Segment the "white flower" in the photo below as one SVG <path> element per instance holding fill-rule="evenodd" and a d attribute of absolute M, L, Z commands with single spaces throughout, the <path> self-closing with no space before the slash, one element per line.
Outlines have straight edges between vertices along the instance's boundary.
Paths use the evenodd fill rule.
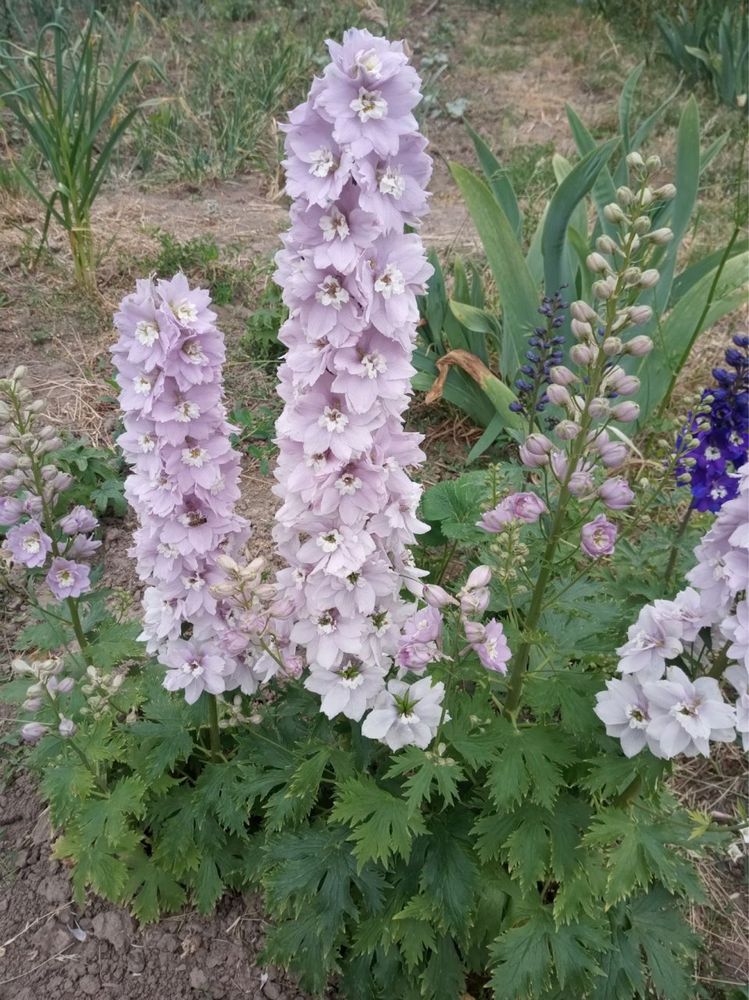
<path fill-rule="evenodd" d="M 617 649 L 620 659 L 617 669 L 625 674 L 642 672 L 650 680 L 662 676 L 666 660 L 672 659 L 681 653 L 683 648 L 679 636 L 682 630 L 681 623 L 672 617 L 661 614 L 651 605 L 647 605 L 641 609 L 636 623 L 628 629 L 628 642 Z"/>
<path fill-rule="evenodd" d="M 379 91 L 369 91 L 364 88 L 359 88 L 359 97 L 351 101 L 349 106 L 358 116 L 360 121 L 364 123 L 371 119 L 382 119 L 387 115 L 388 109 L 388 104 Z"/>
<path fill-rule="evenodd" d="M 744 750 L 749 750 L 749 678 L 745 669 L 737 664 L 725 669 L 724 676 L 736 691 L 738 695 L 735 705 L 736 719 L 736 730 L 741 736 Z"/>
<path fill-rule="evenodd" d="M 359 661 L 349 660 L 330 670 L 312 668 L 304 683 L 305 688 L 321 696 L 320 709 L 329 719 L 341 713 L 349 719 L 359 721 L 383 689 L 385 669 L 373 664 L 365 664 Z"/>
<path fill-rule="evenodd" d="M 368 738 L 383 741 L 394 752 L 408 745 L 415 745 L 422 749 L 426 748 L 434 737 L 442 715 L 442 701 L 444 697 L 444 686 L 441 682 L 433 683 L 430 677 L 424 677 L 412 684 L 392 679 L 386 689 L 380 692 L 371 711 L 362 725 L 362 734 Z M 446 713 L 445 720 L 450 719 Z"/>
<path fill-rule="evenodd" d="M 734 614 L 727 617 L 720 624 L 719 629 L 723 637 L 731 643 L 726 650 L 728 656 L 741 664 L 749 678 L 749 604 L 745 598 L 737 604 Z"/>
<path fill-rule="evenodd" d="M 650 721 L 649 706 L 642 688 L 635 678 L 627 677 L 623 679 L 612 679 L 607 682 L 606 689 L 596 695 L 595 715 L 605 723 L 607 735 L 621 740 L 622 750 L 628 758 L 638 753 L 647 743 L 647 728 Z"/>
<path fill-rule="evenodd" d="M 662 756 L 670 759 L 681 753 L 691 757 L 699 754 L 709 756 L 709 741 L 731 742 L 735 737 L 736 711 L 723 700 L 717 680 L 710 677 L 699 677 L 693 683 L 679 667 L 669 667 L 665 679 L 644 683 L 643 689 L 649 703 L 651 719 L 647 729 L 648 738 L 657 742 Z"/>

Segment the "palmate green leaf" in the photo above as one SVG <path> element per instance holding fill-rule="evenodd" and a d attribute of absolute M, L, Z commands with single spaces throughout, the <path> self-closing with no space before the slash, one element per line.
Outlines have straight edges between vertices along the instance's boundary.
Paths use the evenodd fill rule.
<path fill-rule="evenodd" d="M 414 837 L 428 832 L 422 814 L 412 814 L 406 801 L 395 796 L 381 787 L 367 774 L 361 777 L 349 779 L 341 784 L 331 815 L 331 821 L 348 825 L 352 829 L 349 838 L 355 845 L 353 852 L 361 869 L 368 861 L 378 860 L 387 868 L 393 857 L 399 856 L 408 861 Z"/>
<path fill-rule="evenodd" d="M 427 964 L 422 980 L 422 995 L 425 1000 L 455 1000 L 462 995 L 465 987 L 465 978 L 463 968 L 463 964 L 452 939 L 448 934 L 438 940 L 437 946 Z"/>
<path fill-rule="evenodd" d="M 144 709 L 147 717 L 134 723 L 132 728 L 139 738 L 142 755 L 135 763 L 139 771 L 146 781 L 156 779 L 166 771 L 172 770 L 177 762 L 189 758 L 193 748 L 193 737 L 188 727 L 182 703 L 175 699 L 160 697 L 156 700 L 149 700 Z"/>
<path fill-rule="evenodd" d="M 419 920 L 398 914 L 395 919 L 393 926 L 394 937 L 403 956 L 407 968 L 411 973 L 421 963 L 425 952 L 435 950 L 437 938 L 435 929 L 431 923 L 425 920 Z"/>
<path fill-rule="evenodd" d="M 133 843 L 134 837 L 136 844 L 140 837 L 131 826 L 131 820 L 143 818 L 145 808 L 143 800 L 146 794 L 146 786 L 138 777 L 130 776 L 117 781 L 105 797 L 87 800 L 79 809 L 81 838 L 88 844 L 101 843 L 115 850 L 121 849 Z"/>
<path fill-rule="evenodd" d="M 50 805 L 53 826 L 61 826 L 79 810 L 82 802 L 90 798 L 95 787 L 94 777 L 90 770 L 81 763 L 77 762 L 62 761 L 60 764 L 46 767 L 41 783 L 42 793 Z"/>
<path fill-rule="evenodd" d="M 500 354 L 500 369 L 505 377 L 512 378 L 521 364 L 520 358 L 525 351 L 528 332 L 533 323 L 538 305 L 539 292 L 530 274 L 512 226 L 491 191 L 479 177 L 457 163 L 450 163 L 450 170 L 460 189 L 482 242 L 498 290 L 502 312 L 502 344 Z"/>
<path fill-rule="evenodd" d="M 443 798 L 445 807 L 451 805 L 457 797 L 458 784 L 466 778 L 458 762 L 448 756 L 441 756 L 429 751 L 424 751 L 416 747 L 408 747 L 395 759 L 386 774 L 386 778 L 405 776 L 405 797 L 411 812 L 418 812 L 424 803 L 431 803 L 434 790 Z"/>
<path fill-rule="evenodd" d="M 333 746 L 318 746 L 300 762 L 294 762 L 269 774 L 260 776 L 262 780 L 267 780 L 269 784 L 282 785 L 266 799 L 264 807 L 267 825 L 270 830 L 280 830 L 291 823 L 298 823 L 308 816 L 315 803 L 324 772 L 330 760 Z"/>
<path fill-rule="evenodd" d="M 194 879 L 194 898 L 199 912 L 205 914 L 210 913 L 225 890 L 225 884 L 220 874 L 216 859 L 210 854 L 203 852 Z"/>
<path fill-rule="evenodd" d="M 118 622 L 111 620 L 100 627 L 93 638 L 89 641 L 88 653 L 94 665 L 105 670 L 110 669 L 128 660 L 142 658 L 146 655 L 144 645 L 136 640 L 141 630 L 140 623 L 136 621 L 128 622 Z"/>
<path fill-rule="evenodd" d="M 146 924 L 158 920 L 161 914 L 175 912 L 183 907 L 186 897 L 185 890 L 170 872 L 166 871 L 158 865 L 140 848 L 127 856 L 128 877 L 122 893 L 140 924 Z"/>
<path fill-rule="evenodd" d="M 698 942 L 697 937 L 682 918 L 675 898 L 662 889 L 655 889 L 646 895 L 633 901 L 628 912 L 630 926 L 629 939 L 644 952 L 648 971 L 653 985 L 660 996 L 667 1000 L 690 1000 L 692 993 L 692 981 L 690 959 Z"/>
<path fill-rule="evenodd" d="M 498 809 L 510 808 L 527 795 L 535 802 L 542 806 L 551 807 L 564 783 L 563 767 L 575 761 L 574 749 L 569 740 L 555 727 L 538 726 L 516 730 L 510 723 L 503 720 L 496 728 L 498 752 L 490 769 L 487 783 L 490 796 Z"/>
<path fill-rule="evenodd" d="M 472 910 L 478 885 L 478 869 L 471 850 L 467 830 L 460 830 L 457 816 L 452 812 L 449 822 L 445 820 L 433 821 L 430 825 L 431 836 L 428 843 L 421 873 L 421 885 L 423 893 L 432 901 L 447 930 L 460 940 L 465 937 L 468 923 L 468 915 Z"/>
<path fill-rule="evenodd" d="M 547 989 L 557 987 L 560 991 L 556 996 L 575 997 L 586 995 L 589 987 L 602 972 L 598 960 L 608 945 L 608 934 L 592 924 L 583 922 L 555 928 L 549 909 L 535 903 L 527 906 L 524 922 L 502 932 L 491 948 L 492 968 L 491 984 L 496 1000 L 521 1000 L 543 996 Z"/>
<path fill-rule="evenodd" d="M 543 824 L 543 819 L 548 818 L 548 813 L 536 806 L 526 805 L 520 809 L 519 821 L 503 846 L 505 850 L 508 864 L 511 871 L 526 891 L 532 891 L 537 883 L 543 881 L 550 864 L 550 843 L 547 829 Z"/>

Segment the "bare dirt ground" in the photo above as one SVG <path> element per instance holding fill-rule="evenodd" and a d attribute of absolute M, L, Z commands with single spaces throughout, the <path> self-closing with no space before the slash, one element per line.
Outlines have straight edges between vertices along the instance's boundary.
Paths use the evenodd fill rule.
<path fill-rule="evenodd" d="M 101 254 L 98 300 L 87 303 L 70 284 L 70 257 L 62 233 L 53 232 L 49 251 L 34 272 L 28 267 L 42 223 L 38 206 L 24 196 L 0 201 L 0 270 L 4 303 L 0 309 L 0 374 L 26 363 L 54 421 L 102 444 L 111 443 L 115 422 L 107 349 L 112 340 L 111 312 L 143 271 L 142 261 L 158 250 L 156 227 L 179 240 L 211 236 L 233 267 L 245 269 L 274 251 L 287 220 L 285 201 L 274 196 L 275 179 L 248 176 L 198 189 L 181 186 L 153 189 L 129 179 L 113 178 L 97 203 L 94 222 Z M 188 912 L 139 930 L 124 911 L 91 898 L 83 908 L 72 904 L 67 873 L 51 856 L 52 834 L 31 780 L 8 755 L 0 793 L 0 1000 L 78 1000 L 83 997 L 141 1000 L 200 998 L 302 1000 L 303 996 L 281 972 L 254 964 L 263 936 L 263 914 L 254 898 L 228 897 L 210 919 Z M 574 151 L 563 109 L 570 102 L 588 123 L 603 130 L 615 121 L 615 101 L 631 63 L 612 40 L 601 48 L 591 46 L 592 22 L 572 14 L 551 26 L 538 17 L 513 26 L 509 43 L 505 14 L 444 3 L 430 6 L 430 16 L 413 21 L 416 57 L 438 46 L 445 32 L 451 65 L 441 82 L 443 99 L 468 98 L 467 116 L 504 159 L 519 149 L 553 144 L 562 154 Z M 426 123 L 435 162 L 432 210 L 422 231 L 426 244 L 442 253 L 476 251 L 477 239 L 449 175 L 448 160 L 474 163 L 473 148 L 461 122 L 442 117 Z M 718 977 L 740 982 L 746 976 L 746 923 L 736 912 L 742 901 L 735 865 L 721 858 L 706 870 L 709 895 L 722 916 L 717 921 L 710 907 L 695 910 L 694 921 L 724 958 Z M 236 351 L 248 304 L 217 307 L 228 345 L 227 394 L 232 403 L 256 402 L 272 395 L 273 380 Z M 694 807 L 726 809 L 742 795 L 744 768 L 733 756 L 697 771 L 692 767 L 679 778 L 678 793 Z M 268 552 L 275 501 L 271 476 L 263 475 L 256 461 L 244 461 L 242 512 L 254 521 L 257 550 Z M 427 477 L 436 480 L 450 468 L 442 459 L 442 446 L 459 459 L 470 446 L 471 429 L 449 414 L 443 421 L 431 419 L 427 445 L 433 448 Z M 106 524 L 107 582 L 139 596 L 127 550 L 131 525 L 126 521 Z M 719 358 L 731 323 L 702 338 L 692 379 L 697 385 Z M 0 653 L 8 657 L 22 611 L 8 600 L 0 611 Z M 460 43 L 446 30 L 459 23 Z"/>

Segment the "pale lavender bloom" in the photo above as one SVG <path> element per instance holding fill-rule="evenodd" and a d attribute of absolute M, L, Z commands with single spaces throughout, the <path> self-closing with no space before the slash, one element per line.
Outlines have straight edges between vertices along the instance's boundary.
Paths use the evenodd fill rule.
<path fill-rule="evenodd" d="M 90 590 L 90 569 L 88 565 L 64 558 L 58 557 L 53 559 L 49 570 L 46 576 L 46 582 L 50 590 L 57 600 L 79 597 Z"/>
<path fill-rule="evenodd" d="M 581 530 L 581 546 L 584 552 L 593 559 L 611 555 L 614 551 L 618 528 L 603 515 L 599 515 L 591 521 L 585 524 Z"/>
<path fill-rule="evenodd" d="M 709 756 L 709 741 L 731 742 L 735 737 L 736 712 L 723 699 L 716 679 L 711 677 L 699 677 L 693 683 L 679 667 L 669 667 L 665 679 L 645 682 L 643 688 L 650 707 L 651 719 L 647 730 L 649 739 L 657 743 L 661 755 L 670 759 L 682 753 L 688 756 L 702 755 Z"/>
<path fill-rule="evenodd" d="M 607 507 L 614 510 L 624 509 L 631 505 L 635 497 L 635 495 L 626 480 L 621 477 L 613 477 L 606 480 L 598 489 L 598 496 Z"/>
<path fill-rule="evenodd" d="M 749 605 L 744 597 L 736 606 L 734 613 L 723 620 L 720 624 L 720 631 L 722 635 L 730 644 L 726 651 L 727 655 L 741 665 L 749 678 Z"/>
<path fill-rule="evenodd" d="M 677 657 L 683 649 L 680 637 L 684 628 L 678 618 L 670 616 L 660 616 L 653 606 L 647 604 L 640 612 L 637 622 L 628 629 L 628 642 L 616 650 L 620 658 L 617 669 L 624 674 L 637 673 L 648 679 L 655 679 L 662 676 L 665 669 L 665 661 Z"/>
<path fill-rule="evenodd" d="M 442 703 L 444 696 L 444 686 L 441 682 L 433 683 L 429 677 L 424 677 L 410 685 L 402 681 L 394 680 L 389 681 L 385 690 L 381 691 L 362 726 L 362 734 L 368 738 L 383 741 L 391 750 L 396 751 L 408 745 L 414 745 L 425 750 L 434 737 L 442 715 Z M 445 714 L 446 721 L 451 717 Z"/>
<path fill-rule="evenodd" d="M 0 496 L 0 526 L 10 526 L 17 523 L 23 515 L 23 500 L 14 496 Z"/>
<path fill-rule="evenodd" d="M 612 679 L 607 682 L 605 691 L 599 692 L 596 696 L 595 714 L 606 724 L 606 734 L 620 740 L 624 754 L 628 757 L 634 756 L 648 744 L 647 730 L 650 720 L 650 708 L 642 687 L 635 678 L 626 677 L 622 679 Z M 658 745 L 654 741 L 651 750 L 658 755 Z"/>
<path fill-rule="evenodd" d="M 481 663 L 486 669 L 503 674 L 507 673 L 507 664 L 512 656 L 504 632 L 502 624 L 495 619 L 491 619 L 483 628 L 482 640 L 471 644 Z"/>
<path fill-rule="evenodd" d="M 81 505 L 77 505 L 66 515 L 60 518 L 58 523 L 61 530 L 68 535 L 74 535 L 80 533 L 87 534 L 95 530 L 98 526 L 98 520 L 89 509 Z"/>
<path fill-rule="evenodd" d="M 25 742 L 32 743 L 38 742 L 49 730 L 49 725 L 34 721 L 24 724 L 21 728 L 20 733 L 21 737 Z"/>
<path fill-rule="evenodd" d="M 374 664 L 365 664 L 360 661 L 352 659 L 343 661 L 332 669 L 311 669 L 304 683 L 305 688 L 321 696 L 320 710 L 330 719 L 341 713 L 347 718 L 359 721 L 374 702 L 384 685 L 384 669 Z"/>
<path fill-rule="evenodd" d="M 491 533 L 496 533 L 502 530 L 505 525 L 515 520 L 528 524 L 535 523 L 541 515 L 547 512 L 547 507 L 543 500 L 534 493 L 522 492 L 513 494 L 505 498 L 494 508 L 483 515 L 477 526 Z"/>
<path fill-rule="evenodd" d="M 231 658 L 226 657 L 215 643 L 176 639 L 169 643 L 162 659 L 167 668 L 163 684 L 166 689 L 172 691 L 183 690 L 185 699 L 189 705 L 195 703 L 204 691 L 214 694 L 219 694 L 225 690 L 227 674 L 235 667 Z"/>
<path fill-rule="evenodd" d="M 52 541 L 36 520 L 31 519 L 21 524 L 18 524 L 11 528 L 6 537 L 6 543 L 14 561 L 29 568 L 37 568 L 43 566 L 52 547 Z"/>
<path fill-rule="evenodd" d="M 737 733 L 741 736 L 743 749 L 749 751 L 749 674 L 744 666 L 734 665 L 724 670 L 724 677 L 736 691 L 738 696 L 735 703 L 736 721 L 735 725 Z"/>

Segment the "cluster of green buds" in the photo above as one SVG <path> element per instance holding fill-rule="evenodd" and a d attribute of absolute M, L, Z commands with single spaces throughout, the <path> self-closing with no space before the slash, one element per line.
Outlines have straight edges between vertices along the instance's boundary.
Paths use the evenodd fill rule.
<path fill-rule="evenodd" d="M 506 523 L 501 532 L 491 535 L 491 540 L 488 547 L 490 554 L 488 561 L 491 565 L 493 578 L 503 584 L 515 583 L 523 573 L 529 552 L 528 546 L 521 541 L 521 529 L 524 523 L 516 519 Z M 516 584 L 513 589 L 514 594 L 520 596 L 526 589 L 523 584 Z"/>
<path fill-rule="evenodd" d="M 223 696 L 219 696 L 218 701 L 224 713 L 220 719 L 218 724 L 221 729 L 235 728 L 241 725 L 254 724 L 259 724 L 262 720 L 262 716 L 256 712 L 249 716 L 243 714 L 243 697 L 239 694 L 237 694 L 230 700 Z"/>
<path fill-rule="evenodd" d="M 86 697 L 86 705 L 80 709 L 82 715 L 90 715 L 94 718 L 100 718 L 111 707 L 115 707 L 111 702 L 121 688 L 125 679 L 125 674 L 106 672 L 90 664 L 86 669 L 85 682 L 81 686 L 80 690 Z"/>
<path fill-rule="evenodd" d="M 14 675 L 33 678 L 32 683 L 28 686 L 25 699 L 21 706 L 23 711 L 35 715 L 43 708 L 52 709 L 57 719 L 56 727 L 59 735 L 64 738 L 72 736 L 76 730 L 75 724 L 66 714 L 61 703 L 61 697 L 70 693 L 75 685 L 74 677 L 62 676 L 64 666 L 62 658 L 57 657 L 40 660 L 28 661 L 16 657 L 12 662 L 11 667 Z M 25 723 L 21 729 L 21 736 L 24 741 L 31 743 L 38 741 L 42 737 L 53 730 L 52 724 L 34 720 Z"/>

